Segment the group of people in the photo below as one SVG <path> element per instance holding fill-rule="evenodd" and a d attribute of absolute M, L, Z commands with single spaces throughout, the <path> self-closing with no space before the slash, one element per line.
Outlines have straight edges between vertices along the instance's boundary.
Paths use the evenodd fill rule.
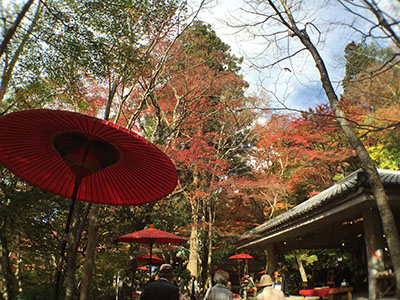
<path fill-rule="evenodd" d="M 285 299 L 284 293 L 279 289 L 274 289 L 274 282 L 269 274 L 263 274 L 259 282 L 255 285 L 250 276 L 245 276 L 247 282 L 252 282 L 253 287 L 253 294 L 252 299 L 257 300 L 280 300 Z M 221 270 L 218 270 L 214 275 L 214 280 L 215 284 L 212 288 L 208 289 L 205 295 L 204 300 L 233 300 L 233 295 L 231 291 L 227 286 L 229 281 L 229 273 Z M 240 296 L 245 298 L 243 299 L 249 299 L 247 294 L 248 290 L 244 288 Z"/>
<path fill-rule="evenodd" d="M 145 286 L 140 296 L 140 300 L 179 300 L 180 298 L 179 287 L 173 283 L 174 273 L 173 267 L 169 264 L 163 264 L 160 268 L 157 280 L 150 282 Z M 205 292 L 204 300 L 233 300 L 233 294 L 228 285 L 230 277 L 228 272 L 221 270 L 217 270 L 214 275 L 213 278 L 215 284 Z M 264 274 L 256 286 L 256 293 L 253 297 L 253 299 L 260 300 L 278 300 L 285 299 L 284 293 L 280 290 L 274 288 L 274 282 L 270 275 Z M 191 277 L 193 281 L 195 278 Z"/>

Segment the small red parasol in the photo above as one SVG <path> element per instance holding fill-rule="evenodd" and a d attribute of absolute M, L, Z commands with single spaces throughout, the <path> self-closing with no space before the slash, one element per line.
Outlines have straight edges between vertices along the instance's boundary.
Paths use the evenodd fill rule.
<path fill-rule="evenodd" d="M 137 267 L 137 270 L 144 271 L 149 271 L 149 268 L 148 268 L 144 266 L 139 266 L 141 267 Z"/>
<path fill-rule="evenodd" d="M 160 258 L 155 255 L 151 255 L 151 258 L 149 253 L 141 256 L 140 255 L 137 259 L 137 261 L 148 264 L 150 265 L 150 261 L 153 264 L 162 264 L 166 262 L 164 260 Z"/>
<path fill-rule="evenodd" d="M 132 243 L 140 243 L 149 244 L 150 250 L 150 259 L 149 263 L 151 269 L 152 263 L 151 259 L 152 255 L 152 250 L 153 244 L 159 244 L 180 243 L 184 243 L 188 240 L 162 230 L 155 229 L 152 223 L 149 228 L 127 234 L 116 238 L 115 240 L 118 241 Z"/>
<path fill-rule="evenodd" d="M 247 260 L 250 259 L 254 259 L 256 258 L 248 254 L 244 253 L 240 253 L 229 257 L 229 259 L 234 259 L 238 260 L 238 267 L 239 283 L 241 279 L 240 270 L 240 262 L 241 260 L 245 260 L 245 262 L 244 273 L 248 274 L 248 265 Z"/>
<path fill-rule="evenodd" d="M 162 230 L 155 229 L 152 223 L 149 228 L 134 232 L 118 237 L 115 240 L 123 242 L 134 243 L 155 244 L 181 243 L 184 243 L 188 240 Z"/>
<path fill-rule="evenodd" d="M 177 183 L 177 174 L 174 166 L 168 157 L 154 145 L 135 133 L 110 122 L 73 112 L 41 109 L 22 111 L 7 114 L 0 118 L 0 162 L 23 180 L 46 191 L 72 199 L 64 233 L 68 236 L 75 200 L 80 200 L 102 204 L 119 205 L 138 205 L 159 200 L 169 194 L 175 187 Z M 66 246 L 66 239 L 62 244 L 56 281 L 55 298 L 58 299 L 58 288 L 60 283 L 61 269 Z"/>
<path fill-rule="evenodd" d="M 254 257 L 248 254 L 244 253 L 239 253 L 241 254 L 237 254 L 229 257 L 229 259 L 254 259 Z"/>

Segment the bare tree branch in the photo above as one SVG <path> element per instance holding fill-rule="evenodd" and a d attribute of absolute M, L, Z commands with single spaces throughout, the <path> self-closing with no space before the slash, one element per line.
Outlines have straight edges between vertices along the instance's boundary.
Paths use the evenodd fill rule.
<path fill-rule="evenodd" d="M 34 0 L 28 0 L 28 1 L 24 6 L 20 13 L 18 15 L 15 21 L 11 27 L 6 33 L 4 38 L 0 46 L 0 56 L 1 58 L 3 54 L 7 48 L 7 46 L 11 39 L 15 33 L 19 25 L 27 12 L 32 4 L 33 4 Z"/>

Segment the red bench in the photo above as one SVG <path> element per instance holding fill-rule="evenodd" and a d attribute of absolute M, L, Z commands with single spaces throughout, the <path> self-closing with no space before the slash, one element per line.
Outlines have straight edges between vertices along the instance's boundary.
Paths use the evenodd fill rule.
<path fill-rule="evenodd" d="M 339 296 L 341 297 L 343 293 L 347 293 L 347 299 L 350 300 L 352 299 L 352 295 L 353 287 L 334 287 L 330 288 L 320 288 L 310 289 L 300 290 L 299 293 L 302 297 L 302 300 L 305 300 L 305 297 L 308 296 L 320 297 L 320 299 L 327 297 L 331 300 L 335 299 L 336 297 L 334 296 Z"/>

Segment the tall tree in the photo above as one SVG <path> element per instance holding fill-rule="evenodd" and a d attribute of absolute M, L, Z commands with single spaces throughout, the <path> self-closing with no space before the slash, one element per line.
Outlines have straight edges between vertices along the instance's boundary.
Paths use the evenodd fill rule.
<path fill-rule="evenodd" d="M 236 72 L 240 61 L 228 53 L 229 48 L 218 39 L 214 31 L 207 25 L 196 23 L 188 29 L 172 50 L 164 74 L 165 81 L 160 87 L 156 96 L 160 109 L 163 113 L 161 119 L 152 122 L 152 124 L 163 124 L 163 134 L 170 137 L 167 150 L 176 162 L 180 176 L 180 187 L 185 200 L 191 204 L 191 226 L 190 251 L 188 268 L 193 275 L 198 276 L 202 272 L 205 281 L 211 258 L 210 251 L 212 245 L 211 240 L 212 233 L 210 229 L 215 213 L 215 205 L 221 184 L 229 172 L 231 164 L 229 160 L 234 157 L 237 150 L 244 147 L 248 134 L 244 128 L 252 121 L 252 115 L 242 112 L 247 104 L 247 100 L 243 95 L 246 84 Z M 179 124 L 179 129 L 171 132 L 171 128 L 176 128 Z M 198 243 L 201 237 L 203 242 Z"/>
<path fill-rule="evenodd" d="M 400 243 L 397 229 L 384 187 L 377 172 L 375 163 L 372 159 L 354 128 L 352 123 L 347 119 L 331 81 L 324 61 L 315 43 L 310 35 L 313 29 L 318 29 L 317 25 L 310 22 L 300 22 L 294 13 L 295 9 L 301 8 L 300 3 L 290 3 L 286 1 L 271 1 L 264 4 L 254 1 L 246 1 L 252 14 L 261 18 L 261 22 L 257 17 L 255 22 L 250 22 L 244 25 L 249 29 L 254 28 L 259 28 L 258 24 L 265 27 L 269 20 L 275 25 L 281 28 L 274 33 L 270 33 L 278 42 L 284 35 L 297 40 L 300 44 L 301 50 L 306 50 L 315 63 L 323 89 L 336 119 L 357 155 L 363 169 L 367 174 L 372 191 L 378 207 L 396 275 L 397 288 L 397 294 L 400 298 Z M 386 16 L 380 8 L 373 2 L 365 1 L 360 1 L 375 14 L 379 22 L 378 28 L 385 32 L 392 41 L 397 42 L 397 37 L 393 27 L 397 23 L 387 22 Z M 296 50 L 290 49 L 290 53 L 296 53 Z"/>

